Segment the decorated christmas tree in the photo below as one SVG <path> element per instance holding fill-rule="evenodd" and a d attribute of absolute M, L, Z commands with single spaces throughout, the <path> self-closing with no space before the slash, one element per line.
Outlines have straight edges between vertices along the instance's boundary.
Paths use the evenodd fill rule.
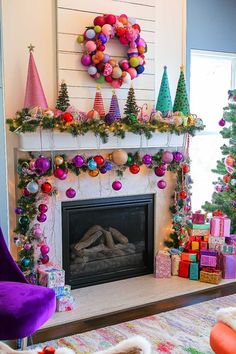
<path fill-rule="evenodd" d="M 120 110 L 118 102 L 117 96 L 115 92 L 114 90 L 112 96 L 109 110 L 109 114 L 112 116 L 114 116 L 115 120 L 120 120 L 121 118 Z"/>
<path fill-rule="evenodd" d="M 124 110 L 125 118 L 126 119 L 128 120 L 128 123 L 132 124 L 137 122 L 137 117 L 139 110 L 139 108 L 136 102 L 135 93 L 134 88 L 131 86 L 128 92 L 128 94 Z"/>
<path fill-rule="evenodd" d="M 56 108 L 62 111 L 63 112 L 67 111 L 66 110 L 70 105 L 69 101 L 69 97 L 66 83 L 63 80 L 61 83 L 59 92 L 57 101 Z"/>
<path fill-rule="evenodd" d="M 105 116 L 105 111 L 104 107 L 103 100 L 101 92 L 100 87 L 97 87 L 96 93 L 94 101 L 94 105 L 93 107 L 94 111 L 98 112 L 101 118 L 104 118 Z"/>
<path fill-rule="evenodd" d="M 160 111 L 164 116 L 168 111 L 172 111 L 173 110 L 171 97 L 170 93 L 168 77 L 167 72 L 167 68 L 168 67 L 164 66 L 164 70 L 162 78 L 161 84 L 157 101 L 156 106 L 156 111 Z"/>
<path fill-rule="evenodd" d="M 182 65 L 180 68 L 180 76 L 178 82 L 176 94 L 174 103 L 173 112 L 181 112 L 186 116 L 190 115 L 190 111 L 186 86 L 184 74 L 184 68 Z"/>
<path fill-rule="evenodd" d="M 223 128 L 220 133 L 225 140 L 225 144 L 221 147 L 222 155 L 223 155 L 222 159 L 217 161 L 216 169 L 212 170 L 215 173 L 219 175 L 218 180 L 212 183 L 215 185 L 215 190 L 213 193 L 211 202 L 205 202 L 203 209 L 209 212 L 213 212 L 217 210 L 221 210 L 225 214 L 231 219 L 231 232 L 236 234 L 236 163 L 236 94 L 236 90 L 229 91 L 229 101 L 228 106 L 224 108 L 223 118 L 219 121 L 219 125 L 223 127 L 228 122 L 228 126 Z"/>

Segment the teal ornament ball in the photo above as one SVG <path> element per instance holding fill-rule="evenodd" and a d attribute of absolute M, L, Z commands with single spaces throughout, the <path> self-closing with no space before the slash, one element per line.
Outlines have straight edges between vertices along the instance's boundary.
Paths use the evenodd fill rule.
<path fill-rule="evenodd" d="M 38 183 L 34 181 L 30 181 L 27 185 L 26 187 L 29 192 L 35 194 L 33 193 L 37 193 L 39 189 L 39 187 Z"/>
<path fill-rule="evenodd" d="M 173 219 L 174 222 L 176 223 L 180 223 L 182 221 L 182 217 L 178 214 L 176 214 Z"/>
<path fill-rule="evenodd" d="M 97 168 L 97 164 L 95 160 L 92 159 L 88 161 L 88 168 L 91 170 L 95 170 Z"/>
<path fill-rule="evenodd" d="M 26 258 L 24 258 L 21 263 L 23 267 L 29 267 L 30 263 L 30 259 Z"/>
<path fill-rule="evenodd" d="M 29 224 L 30 222 L 29 217 L 25 215 L 24 215 L 20 217 L 18 221 L 21 226 L 25 226 Z"/>

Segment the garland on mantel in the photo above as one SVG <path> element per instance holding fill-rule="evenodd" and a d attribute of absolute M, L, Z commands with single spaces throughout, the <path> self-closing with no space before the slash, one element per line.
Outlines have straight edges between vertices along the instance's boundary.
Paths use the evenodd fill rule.
<path fill-rule="evenodd" d="M 49 248 L 42 230 L 40 224 L 45 222 L 47 218 L 48 202 L 50 197 L 57 193 L 55 186 L 56 179 L 63 180 L 67 178 L 69 172 L 78 176 L 82 173 L 88 173 L 92 178 L 102 174 L 108 173 L 114 170 L 119 178 L 128 168 L 131 174 L 138 174 L 141 166 L 146 166 L 149 170 L 153 170 L 157 177 L 163 177 L 167 170 L 179 174 L 187 165 L 182 152 L 178 151 L 173 152 L 161 150 L 152 155 L 148 154 L 132 153 L 128 153 L 124 150 L 116 150 L 105 157 L 100 155 L 90 156 L 86 158 L 81 155 L 75 155 L 72 159 L 63 154 L 54 157 L 36 156 L 30 154 L 28 158 L 18 160 L 18 165 L 17 170 L 19 177 L 18 189 L 20 190 L 20 194 L 15 211 L 18 217 L 14 240 L 19 250 L 19 264 L 25 274 L 32 275 L 36 265 L 39 263 L 47 263 L 49 260 Z M 78 192 L 72 188 L 68 188 L 65 193 L 67 198 L 74 198 Z M 115 180 L 111 186 L 115 191 L 119 191 L 122 187 L 121 181 Z M 164 189 L 166 186 L 166 181 L 162 178 L 157 181 L 157 188 Z M 182 193 L 183 204 L 189 205 L 189 201 L 185 200 L 187 196 Z M 181 191 L 177 192 L 181 195 Z"/>

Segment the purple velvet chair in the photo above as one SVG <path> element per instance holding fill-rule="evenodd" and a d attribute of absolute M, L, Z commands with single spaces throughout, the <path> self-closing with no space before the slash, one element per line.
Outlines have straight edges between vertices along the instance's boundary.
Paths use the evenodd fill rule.
<path fill-rule="evenodd" d="M 6 340 L 23 339 L 29 337 L 37 330 L 51 317 L 55 310 L 56 300 L 54 290 L 40 286 L 32 285 L 28 283 L 23 274 L 10 254 L 4 240 L 1 228 L 0 229 L 0 340 Z M 25 340 L 21 342 L 25 344 Z"/>

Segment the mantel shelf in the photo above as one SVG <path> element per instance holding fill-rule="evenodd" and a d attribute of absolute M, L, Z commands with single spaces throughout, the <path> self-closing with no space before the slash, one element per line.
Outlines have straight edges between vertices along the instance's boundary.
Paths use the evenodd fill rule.
<path fill-rule="evenodd" d="M 145 136 L 141 136 L 128 132 L 126 134 L 125 138 L 123 139 L 110 135 L 107 143 L 103 143 L 99 137 L 95 137 L 93 133 L 89 132 L 82 136 L 75 137 L 68 133 L 53 132 L 44 130 L 40 135 L 40 132 L 19 134 L 19 150 L 24 151 L 62 151 L 85 150 L 99 150 L 97 149 L 105 150 L 116 149 L 120 148 L 127 149 L 154 148 L 163 148 L 170 147 L 175 148 L 183 146 L 184 139 L 184 135 L 179 135 L 167 133 L 154 133 L 151 139 L 147 139 Z"/>

